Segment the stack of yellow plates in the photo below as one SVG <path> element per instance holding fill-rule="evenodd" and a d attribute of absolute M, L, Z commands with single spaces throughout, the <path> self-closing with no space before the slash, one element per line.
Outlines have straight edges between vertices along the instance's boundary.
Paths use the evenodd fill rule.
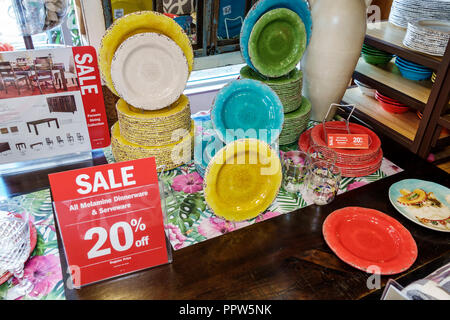
<path fill-rule="evenodd" d="M 155 158 L 157 167 L 163 167 L 163 170 L 171 170 L 191 160 L 192 159 L 194 130 L 195 130 L 193 121 L 192 120 L 190 131 L 184 133 L 181 139 L 173 143 L 160 146 L 143 146 L 132 143 L 126 140 L 122 137 L 118 123 L 114 124 L 112 128 L 112 136 L 111 140 L 112 152 L 115 159 L 118 162 L 144 158 L 153 157 Z"/>
<path fill-rule="evenodd" d="M 128 104 L 121 98 L 116 105 L 121 136 L 129 142 L 143 146 L 153 146 L 166 145 L 174 142 L 174 136 L 179 130 L 189 131 L 191 126 L 191 113 L 189 99 L 183 94 L 175 103 L 168 107 L 163 109 L 150 111 L 136 108 Z"/>
<path fill-rule="evenodd" d="M 116 105 L 118 120 L 112 127 L 112 151 L 116 161 L 123 161 L 148 157 L 155 157 L 157 166 L 162 166 L 167 171 L 191 160 L 193 151 L 193 129 L 189 100 L 183 93 L 189 76 L 193 67 L 193 49 L 188 37 L 180 25 L 168 16 L 152 11 L 141 11 L 126 15 L 116 20 L 108 29 L 102 39 L 99 54 L 99 66 L 103 80 L 111 91 L 121 98 Z"/>
<path fill-rule="evenodd" d="M 281 164 L 277 153 L 265 142 L 255 139 L 240 139 L 228 144 L 218 152 L 211 160 L 205 173 L 204 186 L 205 199 L 208 206 L 214 214 L 230 221 L 241 221 L 255 218 L 269 207 L 275 199 L 281 186 L 282 177 Z"/>

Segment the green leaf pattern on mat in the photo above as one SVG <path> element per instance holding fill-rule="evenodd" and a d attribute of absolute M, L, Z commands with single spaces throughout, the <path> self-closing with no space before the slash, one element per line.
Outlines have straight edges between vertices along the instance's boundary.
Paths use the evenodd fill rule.
<path fill-rule="evenodd" d="M 36 257 L 45 256 L 52 257 L 54 261 L 58 261 L 58 265 L 51 271 L 55 272 L 58 267 L 60 270 L 59 261 L 59 253 L 51 197 L 49 188 L 40 191 L 11 198 L 8 200 L 22 207 L 28 212 L 32 214 L 32 219 L 37 232 L 37 239 L 36 246 L 30 257 Z M 53 288 L 45 295 L 38 298 L 41 300 L 60 300 L 65 299 L 65 295 L 62 274 L 62 270 L 55 275 L 61 279 L 57 280 Z M 7 293 L 13 286 L 12 278 L 0 286 L 0 299 L 4 299 Z"/>

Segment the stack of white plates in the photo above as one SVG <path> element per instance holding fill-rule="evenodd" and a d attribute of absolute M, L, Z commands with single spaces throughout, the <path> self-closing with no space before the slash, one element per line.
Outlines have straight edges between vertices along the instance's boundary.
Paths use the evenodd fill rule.
<path fill-rule="evenodd" d="M 406 34 L 403 43 L 406 47 L 414 50 L 436 56 L 443 56 L 450 38 L 450 20 L 418 20 L 420 21 L 409 22 Z"/>
<path fill-rule="evenodd" d="M 390 12 L 389 21 L 393 24 L 400 27 L 407 28 L 409 22 L 426 19 L 437 20 L 450 20 L 450 0 L 394 0 Z"/>

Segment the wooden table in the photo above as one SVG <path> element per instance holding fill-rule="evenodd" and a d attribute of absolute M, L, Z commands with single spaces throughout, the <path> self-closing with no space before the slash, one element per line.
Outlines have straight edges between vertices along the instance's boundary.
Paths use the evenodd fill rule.
<path fill-rule="evenodd" d="M 0 143 L 0 153 L 1 153 L 11 150 L 10 147 L 9 143 L 5 142 L 4 143 Z"/>
<path fill-rule="evenodd" d="M 12 65 L 15 71 L 24 73 L 28 79 L 35 71 L 32 69 L 35 67 L 34 64 L 19 65 L 13 63 Z M 64 91 L 67 91 L 68 89 L 65 76 L 65 67 L 64 63 L 54 63 L 52 66 L 52 70 L 59 71 L 60 77 L 61 75 L 61 80 Z"/>
<path fill-rule="evenodd" d="M 57 118 L 46 118 L 44 119 L 37 120 L 35 121 L 31 121 L 27 122 L 27 126 L 30 133 L 31 133 L 31 130 L 30 125 L 33 125 L 36 135 L 38 135 L 37 125 L 44 123 L 48 123 L 48 127 L 50 127 L 50 122 L 54 121 L 55 122 L 58 129 L 59 129 L 59 123 Z"/>
<path fill-rule="evenodd" d="M 42 142 L 38 142 L 38 143 L 31 144 L 30 147 L 32 149 L 37 146 L 39 146 L 37 145 L 43 146 L 43 143 Z"/>
<path fill-rule="evenodd" d="M 423 277 L 450 261 L 450 238 L 448 233 L 438 232 L 419 226 L 399 214 L 389 202 L 388 189 L 393 183 L 406 178 L 431 180 L 449 187 L 449 175 L 410 152 L 399 144 L 383 138 L 383 150 L 386 157 L 406 171 L 340 195 L 330 204 L 322 207 L 313 205 L 288 214 L 279 216 L 174 252 L 172 263 L 92 285 L 76 290 L 66 289 L 67 299 L 294 299 L 378 299 L 383 289 L 371 289 L 367 287 L 368 274 L 353 268 L 339 260 L 325 243 L 322 234 L 322 225 L 327 215 L 337 209 L 348 206 L 362 206 L 377 209 L 397 219 L 411 232 L 418 246 L 418 258 L 410 269 L 400 274 L 381 278 L 382 288 L 391 277 L 404 285 Z M 47 171 L 20 176 L 0 178 L 6 187 L 4 193 L 15 194 L 34 191 L 39 188 L 48 187 Z M 94 161 L 86 166 L 104 163 L 105 159 L 98 153 Z M 62 249 L 60 249 L 63 271 L 67 268 Z M 70 166 L 57 169 L 60 171 L 75 168 Z M 64 272 L 65 284 L 68 276 Z"/>

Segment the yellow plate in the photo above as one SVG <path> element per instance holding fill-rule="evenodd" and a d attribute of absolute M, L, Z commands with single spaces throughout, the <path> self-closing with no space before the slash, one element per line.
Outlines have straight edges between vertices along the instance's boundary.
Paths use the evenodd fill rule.
<path fill-rule="evenodd" d="M 132 143 L 123 138 L 120 132 L 120 128 L 117 121 L 112 127 L 111 130 L 111 137 L 116 140 L 122 145 L 132 147 L 139 149 L 157 152 L 163 149 L 168 149 L 168 150 L 172 149 L 177 145 L 183 143 L 189 139 L 193 139 L 194 134 L 195 130 L 194 122 L 195 121 L 191 120 L 191 127 L 189 133 L 188 133 L 175 142 L 166 145 L 156 146 L 143 146 Z"/>
<path fill-rule="evenodd" d="M 135 118 L 146 119 L 161 118 L 168 117 L 181 112 L 186 108 L 189 103 L 188 97 L 182 94 L 177 101 L 171 105 L 165 108 L 157 110 L 144 110 L 136 108 L 130 105 L 123 99 L 119 99 L 116 105 L 117 111 L 122 114 L 128 117 Z"/>
<path fill-rule="evenodd" d="M 144 158 L 151 157 L 155 157 L 157 167 L 164 166 L 164 170 L 170 170 L 186 163 L 192 160 L 194 134 L 195 130 L 194 123 L 192 120 L 191 125 L 191 130 L 180 141 L 167 145 L 163 145 L 158 147 L 154 146 L 141 146 L 130 142 L 123 138 L 120 132 L 120 129 L 117 122 L 111 127 L 111 148 L 116 162 L 119 162 Z"/>
<path fill-rule="evenodd" d="M 128 14 L 116 20 L 106 31 L 102 39 L 99 51 L 99 66 L 102 77 L 108 87 L 114 94 L 118 95 L 113 85 L 110 70 L 112 60 L 115 52 L 122 42 L 135 34 L 147 32 L 153 32 L 162 34 L 170 38 L 179 45 L 186 57 L 188 62 L 188 66 L 189 74 L 192 70 L 194 58 L 192 46 L 188 37 L 182 28 L 172 19 L 160 13 L 152 11 L 141 11 Z"/>
<path fill-rule="evenodd" d="M 209 207 L 214 214 L 230 221 L 241 221 L 254 218 L 265 211 L 275 199 L 281 186 L 282 174 L 280 160 L 276 152 L 266 143 L 256 139 L 242 139 L 228 144 L 213 157 L 205 173 L 204 186 L 205 199 Z"/>

